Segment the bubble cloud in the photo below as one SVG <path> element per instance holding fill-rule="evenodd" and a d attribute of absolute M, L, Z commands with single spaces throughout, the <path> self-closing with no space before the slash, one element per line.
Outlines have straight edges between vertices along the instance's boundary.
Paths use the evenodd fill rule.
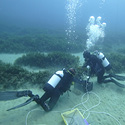
<path fill-rule="evenodd" d="M 86 28 L 88 39 L 86 41 L 86 48 L 89 49 L 94 46 L 97 42 L 105 37 L 105 31 L 106 23 L 102 22 L 104 23 L 101 23 L 101 18 L 99 15 L 96 20 L 94 16 L 91 16 L 89 19 L 89 20 L 88 24 Z"/>

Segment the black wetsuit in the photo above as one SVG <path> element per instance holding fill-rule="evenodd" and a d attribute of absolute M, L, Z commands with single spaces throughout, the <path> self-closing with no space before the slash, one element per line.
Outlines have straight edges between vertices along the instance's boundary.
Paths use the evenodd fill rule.
<path fill-rule="evenodd" d="M 45 111 L 50 111 L 56 104 L 60 96 L 61 95 L 65 92 L 70 89 L 71 84 L 73 80 L 73 74 L 72 76 L 69 72 L 65 71 L 62 71 L 64 72 L 64 76 L 63 76 L 58 84 L 55 88 L 52 88 L 52 86 L 50 84 L 46 83 L 44 88 L 43 88 L 45 92 L 44 94 L 40 99 L 40 104 L 43 108 Z M 48 108 L 45 104 L 45 103 L 48 99 Z"/>
<path fill-rule="evenodd" d="M 96 74 L 97 78 L 97 82 L 100 83 L 104 82 L 103 81 L 103 76 L 105 72 L 105 68 L 104 68 L 100 59 L 99 59 L 94 55 L 90 55 L 90 57 L 86 59 L 85 60 L 85 65 L 83 66 L 85 66 L 89 65 L 91 69 L 90 73 L 90 77 L 92 74 Z"/>

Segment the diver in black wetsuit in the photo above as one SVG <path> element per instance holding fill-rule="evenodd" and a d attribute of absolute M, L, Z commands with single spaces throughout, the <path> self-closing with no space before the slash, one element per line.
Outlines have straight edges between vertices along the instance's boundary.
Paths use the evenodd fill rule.
<path fill-rule="evenodd" d="M 60 96 L 61 95 L 68 90 L 69 90 L 73 80 L 73 78 L 75 74 L 75 70 L 72 68 L 70 68 L 67 72 L 66 70 L 58 71 L 56 72 L 45 85 L 43 89 L 45 92 L 41 98 L 38 98 L 33 101 L 36 101 L 38 105 L 39 103 L 45 111 L 49 111 L 52 110 L 52 109 L 56 104 Z"/>
<path fill-rule="evenodd" d="M 112 69 L 111 65 L 110 64 L 106 58 L 103 54 L 103 53 L 97 51 L 96 54 L 97 55 L 92 54 L 91 55 L 89 51 L 84 51 L 83 54 L 84 59 L 85 57 L 85 62 L 83 66 L 83 68 L 87 66 L 91 67 L 90 68 L 90 70 L 89 75 L 91 76 L 95 74 L 97 77 L 97 82 L 100 83 L 105 83 L 112 82 L 116 84 L 116 85 L 120 87 L 125 88 L 125 84 L 122 84 L 115 80 L 115 79 L 123 81 L 125 80 L 124 76 L 120 76 L 112 73 L 109 74 L 104 76 L 106 70 L 108 71 Z"/>
<path fill-rule="evenodd" d="M 45 111 L 49 111 L 52 110 L 52 109 L 56 104 L 60 96 L 61 95 L 68 90 L 70 90 L 70 86 L 71 86 L 74 80 L 74 76 L 76 72 L 75 73 L 75 69 L 71 68 L 68 70 L 66 70 L 64 69 L 60 71 L 57 71 L 50 79 L 45 85 L 43 89 L 45 92 L 41 98 L 39 98 L 39 95 L 35 95 L 31 93 L 33 92 L 29 90 L 19 91 L 12 91 L 0 92 L 0 101 L 7 100 L 11 100 L 19 98 L 25 96 L 29 96 L 30 98 L 23 103 L 11 108 L 6 111 L 8 111 L 19 108 L 28 104 L 32 102 L 33 101 L 37 102 L 36 103 L 41 105 Z"/>
<path fill-rule="evenodd" d="M 84 67 L 85 67 L 89 66 L 90 68 L 90 74 L 89 75 L 91 76 L 95 74 L 97 77 L 97 82 L 100 83 L 105 82 L 103 83 L 111 82 L 111 79 L 107 80 L 105 79 L 111 77 L 109 75 L 105 76 L 104 77 L 106 67 L 108 71 L 109 70 L 111 69 L 111 66 L 108 62 L 105 68 L 102 63 L 103 60 L 99 59 L 96 55 L 90 54 L 90 52 L 88 51 L 84 51 L 83 54 L 84 59 L 85 57 L 85 62 L 83 66 Z"/>

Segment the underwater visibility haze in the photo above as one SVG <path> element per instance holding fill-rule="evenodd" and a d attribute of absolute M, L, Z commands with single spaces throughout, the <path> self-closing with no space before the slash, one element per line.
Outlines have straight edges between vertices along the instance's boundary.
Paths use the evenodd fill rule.
<path fill-rule="evenodd" d="M 103 21 L 107 22 L 107 28 L 111 30 L 111 29 L 116 31 L 117 29 L 117 32 L 123 31 L 124 33 L 124 25 L 123 27 L 125 20 L 124 11 L 124 7 L 125 1 L 123 0 L 73 0 L 60 0 L 62 1 L 56 0 L 51 0 L 53 1 L 47 0 L 18 0 L 20 1 L 14 0 L 1 0 L 0 3 L 0 24 L 14 25 L 23 26 L 37 26 L 42 28 L 44 26 L 48 28 L 53 27 L 59 27 L 63 28 L 64 26 L 66 29 L 69 21 L 66 17 L 70 18 L 73 22 L 75 20 L 74 24 L 72 25 L 76 25 L 76 29 L 78 26 L 82 31 L 86 30 L 84 28 L 87 24 L 90 16 L 94 16 L 96 17 L 101 16 L 103 20 Z M 66 16 L 70 14 L 70 16 L 71 17 Z M 73 16 L 72 18 L 71 16 L 72 14 Z"/>
<path fill-rule="evenodd" d="M 124 125 L 125 121 L 125 107 L 124 109 L 125 99 L 124 97 L 125 93 L 125 64 L 125 10 L 125 0 L 0 0 L 0 106 L 0 125 L 35 125 L 39 124 L 50 125 L 64 125 L 65 119 L 71 118 L 69 123 L 80 121 L 81 118 L 82 123 L 94 125 L 104 125 L 108 124 L 113 125 Z M 64 68 L 68 69 L 72 67 L 76 69 L 76 82 L 69 93 L 63 94 L 57 104 L 51 112 L 46 113 L 41 106 L 35 105 L 34 96 L 26 101 L 28 92 L 32 92 L 41 96 L 44 92 L 42 88 L 55 71 Z M 96 50 L 103 52 L 113 68 L 114 73 L 118 73 L 123 76 L 114 75 L 117 79 L 116 83 L 100 84 L 96 84 L 97 82 L 95 77 L 87 77 L 86 82 L 87 67 L 84 72 L 83 65 L 84 61 L 83 54 L 84 49 L 93 52 Z M 75 90 L 75 86 L 79 81 L 87 84 L 90 80 L 91 86 L 91 92 L 80 86 L 81 89 Z M 79 116 L 79 120 L 74 119 L 76 114 L 80 114 L 78 108 L 82 114 Z M 69 112 L 64 112 L 69 110 L 75 111 L 72 117 L 71 117 Z M 122 78 L 120 85 L 118 79 Z M 19 101 L 15 100 L 20 97 L 22 97 Z M 73 73 L 68 71 L 70 75 Z M 10 99 L 16 99 L 14 100 L 8 100 Z"/>
<path fill-rule="evenodd" d="M 58 42 L 61 44 L 64 41 L 68 43 L 73 43 L 75 46 L 82 45 L 82 47 L 79 47 L 79 51 L 80 51 L 85 48 L 85 45 L 87 41 L 88 37 L 87 33 L 86 28 L 89 23 L 89 19 L 92 15 L 96 21 L 96 18 L 101 17 L 100 23 L 106 23 L 106 27 L 104 33 L 107 37 L 108 38 L 104 39 L 103 38 L 104 44 L 107 44 L 112 39 L 115 41 L 112 43 L 111 41 L 111 44 L 116 44 L 117 41 L 123 42 L 124 38 L 124 34 L 125 30 L 124 25 L 125 20 L 124 11 L 124 7 L 125 1 L 123 0 L 90 0 L 53 0 L 52 1 L 48 0 L 18 0 L 20 1 L 14 0 L 1 0 L 0 3 L 0 32 L 2 33 L 7 31 L 11 32 L 16 31 L 14 32 L 19 32 L 19 29 L 25 36 L 26 30 L 26 29 L 30 30 L 31 29 L 39 29 L 43 32 L 46 30 L 52 32 L 56 32 L 54 37 L 59 35 L 59 32 L 63 38 L 65 38 Z M 76 48 L 76 52 L 78 50 L 77 46 Z M 46 49 L 46 51 L 50 51 L 47 48 Z M 55 46 L 59 46 L 56 43 Z M 67 47 L 68 50 L 71 47 Z M 39 52 L 40 50 L 40 49 L 39 49 L 37 48 Z M 2 53 L 2 49 L 1 47 L 1 51 Z M 36 40 L 33 42 L 38 41 Z M 63 48 L 62 51 L 64 51 Z M 35 38 L 30 38 L 33 39 Z M 38 44 L 37 42 L 35 43 Z M 70 44 L 68 45 L 71 46 Z M 41 49 L 42 52 L 43 50 Z"/>

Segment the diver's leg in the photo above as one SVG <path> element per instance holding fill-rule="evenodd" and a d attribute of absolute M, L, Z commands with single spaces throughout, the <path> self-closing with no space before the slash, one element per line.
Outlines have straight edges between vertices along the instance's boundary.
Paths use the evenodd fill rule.
<path fill-rule="evenodd" d="M 103 83 L 108 83 L 113 81 L 110 79 L 105 80 L 104 78 Z"/>
<path fill-rule="evenodd" d="M 42 104 L 51 97 L 51 93 L 49 92 L 45 92 L 41 98 L 40 99 L 40 104 Z"/>
<path fill-rule="evenodd" d="M 45 102 L 47 100 L 51 97 L 51 93 L 49 92 L 45 92 L 41 98 L 38 98 L 34 100 L 37 104 L 40 104 L 45 111 L 48 111 L 48 108 Z"/>
<path fill-rule="evenodd" d="M 49 92 L 45 92 L 44 94 L 40 99 L 40 104 L 45 111 L 48 111 L 48 105 L 44 102 L 47 100 L 51 97 L 51 94 Z"/>
<path fill-rule="evenodd" d="M 104 71 L 103 70 L 97 74 L 97 82 L 101 84 L 102 83 L 104 79 L 103 74 L 104 76 Z"/>
<path fill-rule="evenodd" d="M 52 95 L 52 92 L 50 96 L 50 93 L 45 93 L 41 98 L 39 103 L 46 112 L 50 111 L 50 109 L 51 111 L 53 107 L 54 107 L 58 100 L 60 96 L 60 92 L 59 94 L 56 90 Z M 48 105 L 45 101 L 48 99 L 49 99 L 50 97 L 49 103 L 48 101 Z"/>
<path fill-rule="evenodd" d="M 56 104 L 60 96 L 60 92 L 59 91 L 55 91 L 51 97 L 48 103 L 49 109 L 50 110 L 54 109 L 53 108 Z"/>
<path fill-rule="evenodd" d="M 103 76 L 104 79 L 112 77 L 111 76 L 111 74 L 110 74 Z"/>

